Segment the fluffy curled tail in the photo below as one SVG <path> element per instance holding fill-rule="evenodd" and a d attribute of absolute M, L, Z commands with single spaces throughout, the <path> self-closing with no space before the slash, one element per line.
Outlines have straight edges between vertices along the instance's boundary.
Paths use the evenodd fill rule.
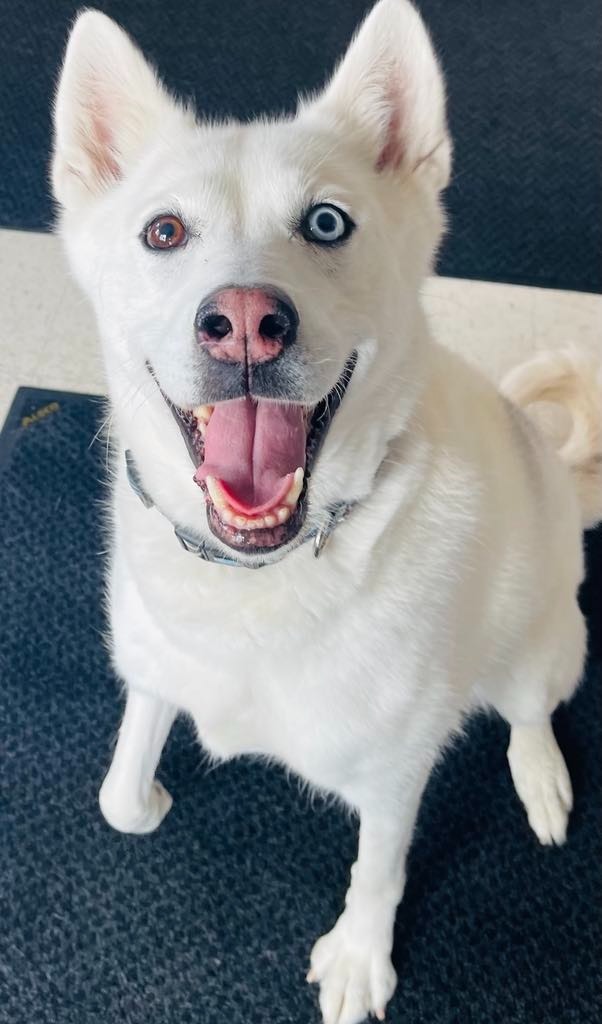
<path fill-rule="evenodd" d="M 559 455 L 572 471 L 581 505 L 584 528 L 588 528 L 602 520 L 602 361 L 570 349 L 543 352 L 512 370 L 504 379 L 501 386 L 502 392 L 516 404 L 525 407 L 537 402 L 550 402 L 565 407 L 572 420 L 569 434 L 558 450 Z"/>

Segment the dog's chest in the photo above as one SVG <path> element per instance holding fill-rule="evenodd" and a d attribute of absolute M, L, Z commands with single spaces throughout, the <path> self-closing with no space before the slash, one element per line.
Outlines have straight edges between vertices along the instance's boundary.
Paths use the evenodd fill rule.
<path fill-rule="evenodd" d="M 388 720 L 404 714 L 409 698 L 402 682 L 401 664 L 391 653 L 402 646 L 398 622 L 388 632 L 382 621 L 375 622 L 360 599 L 331 604 L 327 615 L 321 605 L 326 589 L 312 587 L 306 600 L 299 597 L 299 585 L 275 591 L 272 587 L 236 586 L 231 595 L 216 588 L 201 594 L 183 593 L 182 586 L 172 588 L 164 576 L 156 590 L 152 580 L 142 598 L 141 590 L 118 565 L 113 580 L 113 624 L 115 659 L 120 673 L 133 684 L 135 680 L 193 716 L 203 747 L 220 758 L 252 752 L 276 758 L 317 784 L 333 788 L 363 756 L 372 756 L 375 736 L 381 733 L 385 707 Z"/>
<path fill-rule="evenodd" d="M 333 774 L 358 756 L 358 749 L 369 744 L 375 732 L 369 721 L 374 718 L 375 702 L 362 693 L 362 674 L 356 671 L 360 652 L 344 645 L 336 630 L 331 636 L 317 626 L 313 632 L 303 630 L 295 636 L 289 632 L 287 644 L 235 646 L 213 649 L 204 660 L 204 669 L 197 675 L 198 685 L 187 684 L 181 698 L 194 719 L 203 745 L 216 756 L 229 757 L 244 753 L 255 753 L 277 758 L 307 777 L 324 784 L 335 785 Z M 198 662 L 191 653 L 189 663 Z"/>

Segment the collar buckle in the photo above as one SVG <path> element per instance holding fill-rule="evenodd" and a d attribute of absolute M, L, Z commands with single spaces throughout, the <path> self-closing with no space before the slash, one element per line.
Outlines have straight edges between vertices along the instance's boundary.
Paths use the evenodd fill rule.
<path fill-rule="evenodd" d="M 340 502 L 335 505 L 329 507 L 325 524 L 318 528 L 314 538 L 313 551 L 314 557 L 318 558 L 338 525 L 349 515 L 355 503 Z"/>

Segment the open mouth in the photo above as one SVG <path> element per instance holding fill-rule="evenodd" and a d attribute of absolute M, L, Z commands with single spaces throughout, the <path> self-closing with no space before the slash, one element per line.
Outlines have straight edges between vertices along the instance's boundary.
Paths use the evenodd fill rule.
<path fill-rule="evenodd" d="M 188 410 L 179 409 L 168 402 L 176 418 L 196 469 L 194 479 L 201 489 L 205 498 L 208 524 L 213 534 L 226 545 L 242 553 L 257 554 L 268 552 L 289 543 L 300 531 L 306 517 L 308 484 L 319 452 L 334 416 L 345 394 L 357 363 L 357 354 L 353 352 L 333 389 L 313 407 L 255 398 L 248 396 Z"/>

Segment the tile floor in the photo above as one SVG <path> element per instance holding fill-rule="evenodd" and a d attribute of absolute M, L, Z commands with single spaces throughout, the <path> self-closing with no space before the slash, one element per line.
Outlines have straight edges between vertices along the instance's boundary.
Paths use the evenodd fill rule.
<path fill-rule="evenodd" d="M 50 235 L 0 229 L 0 321 L 3 327 L 0 342 L 0 424 L 4 418 L 17 386 L 24 385 L 97 393 L 104 390 L 102 369 L 93 317 L 87 303 L 71 279 L 57 240 Z M 602 353 L 602 296 L 444 278 L 431 278 L 424 287 L 424 304 L 436 337 L 481 367 L 491 377 L 498 380 L 508 368 L 540 349 L 571 343 Z"/>

